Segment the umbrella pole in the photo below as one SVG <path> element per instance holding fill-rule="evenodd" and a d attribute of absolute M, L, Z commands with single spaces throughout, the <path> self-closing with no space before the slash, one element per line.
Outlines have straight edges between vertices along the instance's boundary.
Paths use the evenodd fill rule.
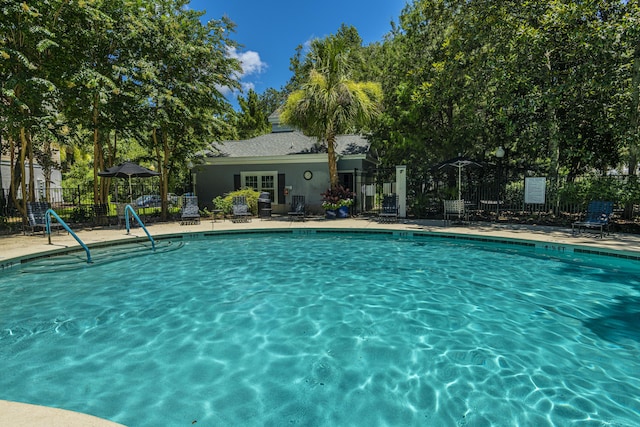
<path fill-rule="evenodd" d="M 458 200 L 461 200 L 461 172 L 462 168 L 460 167 L 458 167 L 459 172 L 458 181 Z"/>
<path fill-rule="evenodd" d="M 132 205 L 132 189 L 131 180 L 131 176 L 130 174 L 128 178 L 129 180 L 129 190 L 130 202 Z"/>

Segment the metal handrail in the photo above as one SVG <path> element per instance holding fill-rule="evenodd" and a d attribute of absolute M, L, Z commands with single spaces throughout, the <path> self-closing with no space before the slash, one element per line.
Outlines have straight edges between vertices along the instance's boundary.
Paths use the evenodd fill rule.
<path fill-rule="evenodd" d="M 65 230 L 69 232 L 82 247 L 85 251 L 87 255 L 87 263 L 92 263 L 91 255 L 89 249 L 86 245 L 56 213 L 53 209 L 49 208 L 45 214 L 45 218 L 46 232 L 48 236 L 48 243 L 52 245 L 51 238 L 51 216 L 53 215 L 56 220 L 62 225 Z"/>
<path fill-rule="evenodd" d="M 151 242 L 152 246 L 152 250 L 156 251 L 155 250 L 155 242 L 143 223 L 129 203 L 125 207 L 125 219 L 127 234 L 131 234 L 130 233 L 129 211 L 137 221 L 149 238 Z"/>

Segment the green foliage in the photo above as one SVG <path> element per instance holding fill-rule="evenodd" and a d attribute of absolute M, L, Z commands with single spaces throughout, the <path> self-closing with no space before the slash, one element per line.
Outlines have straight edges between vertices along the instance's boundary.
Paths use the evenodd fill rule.
<path fill-rule="evenodd" d="M 218 209 L 227 214 L 232 212 L 232 197 L 226 196 L 218 196 L 212 200 L 214 208 L 214 209 Z"/>
<path fill-rule="evenodd" d="M 335 210 L 341 207 L 346 206 L 350 206 L 354 203 L 355 197 L 355 193 L 349 189 L 341 185 L 336 186 L 327 190 L 321 194 L 322 198 L 322 207 L 326 210 Z"/>
<path fill-rule="evenodd" d="M 522 206 L 524 199 L 524 186 L 522 182 L 511 182 L 506 184 L 504 193 L 503 197 L 506 204 L 512 206 Z"/>
<path fill-rule="evenodd" d="M 238 138 L 242 139 L 247 139 L 264 134 L 269 133 L 271 128 L 267 119 L 268 116 L 261 107 L 259 98 L 255 91 L 250 88 L 246 99 L 241 96 L 238 97 L 238 102 L 241 110 L 238 114 L 237 125 Z"/>
<path fill-rule="evenodd" d="M 629 186 L 617 177 L 592 175 L 594 176 L 586 176 L 574 182 L 567 182 L 562 185 L 559 190 L 559 197 L 562 204 L 579 205 L 585 208 L 590 201 L 597 200 L 602 200 L 613 201 L 617 203 L 623 201 L 624 189 Z"/>
<path fill-rule="evenodd" d="M 122 0 L 73 2 L 33 0 L 27 2 L 5 1 L 0 3 L 0 73 L 3 77 L 0 89 L 0 114 L 6 126 L 0 127 L 0 137 L 16 144 L 15 152 L 36 158 L 42 167 L 51 168 L 51 145 L 65 153 L 78 148 L 87 162 L 95 172 L 123 160 L 154 162 L 157 170 L 163 173 L 162 191 L 165 195 L 168 183 L 179 180 L 181 170 L 191 156 L 212 140 L 219 140 L 235 134 L 227 119 L 233 110 L 219 88 L 238 88 L 236 76 L 240 68 L 239 62 L 228 55 L 228 48 L 237 45 L 229 37 L 234 25 L 226 18 L 205 22 L 201 20 L 204 13 L 192 10 L 184 0 L 153 1 L 149 0 L 129 1 Z M 107 192 L 101 180 L 94 180 L 95 199 L 105 199 Z M 128 149 L 136 147 L 141 151 L 136 153 Z M 84 171 L 72 179 L 81 179 Z M 71 158 L 64 167 L 70 167 Z"/>
<path fill-rule="evenodd" d="M 373 119 L 380 113 L 382 98 L 382 89 L 378 83 L 370 82 L 357 82 L 351 79 L 357 56 L 352 53 L 354 42 L 360 40 L 353 33 L 344 31 L 321 40 L 317 39 L 312 42 L 310 51 L 300 69 L 309 74 L 303 75 L 304 80 L 300 87 L 289 96 L 281 114 L 282 121 L 299 128 L 307 135 L 313 136 L 327 144 L 327 150 L 331 188 L 338 186 L 337 157 L 335 150 L 336 137 L 340 134 L 368 130 Z"/>
<path fill-rule="evenodd" d="M 227 194 L 223 197 L 219 196 L 213 199 L 213 204 L 216 209 L 221 209 L 226 214 L 232 213 L 233 197 L 244 196 L 253 215 L 257 215 L 258 207 L 258 200 L 260 193 L 251 188 L 245 188 L 243 189 L 234 191 Z"/>
<path fill-rule="evenodd" d="M 373 135 L 374 148 L 382 153 L 382 165 L 406 164 L 410 173 L 422 177 L 429 174 L 428 167 L 460 153 L 480 160 L 499 145 L 507 148 L 511 158 L 530 166 L 545 165 L 540 174 L 553 176 L 563 169 L 573 177 L 618 166 L 635 147 L 640 146 L 638 85 L 627 83 L 640 81 L 640 49 L 636 49 L 640 11 L 639 2 L 586 2 L 572 1 L 528 2 L 493 0 L 479 2 L 434 0 L 418 0 L 407 5 L 392 31 L 382 44 L 368 50 L 369 69 L 386 71 L 376 75 L 384 90 L 385 107 Z"/>
<path fill-rule="evenodd" d="M 79 206 L 74 208 L 73 209 L 68 220 L 73 223 L 85 223 L 90 221 L 93 217 L 93 213 L 91 208 L 83 206 Z"/>
<path fill-rule="evenodd" d="M 620 203 L 625 204 L 636 204 L 640 202 L 640 179 L 638 179 L 638 176 L 629 176 L 625 184 L 621 190 L 620 195 Z"/>
<path fill-rule="evenodd" d="M 431 195 L 425 194 L 418 194 L 410 203 L 408 210 L 411 215 L 417 218 L 427 218 L 435 212 L 439 211 L 439 207 L 442 203 L 442 198 L 435 197 Z"/>

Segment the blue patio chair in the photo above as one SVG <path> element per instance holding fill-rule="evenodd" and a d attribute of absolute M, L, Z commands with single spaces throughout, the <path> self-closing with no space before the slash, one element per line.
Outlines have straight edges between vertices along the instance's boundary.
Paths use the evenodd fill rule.
<path fill-rule="evenodd" d="M 200 216 L 197 196 L 183 196 L 183 205 L 181 211 L 181 218 L 180 225 L 195 224 L 200 224 Z"/>
<path fill-rule="evenodd" d="M 243 222 L 249 222 L 251 219 L 251 212 L 245 196 L 234 196 L 232 202 L 232 211 L 233 215 L 232 222 L 236 223 Z"/>
<path fill-rule="evenodd" d="M 305 209 L 306 211 L 305 200 L 305 196 L 299 195 L 293 195 L 291 203 L 288 213 L 290 219 L 299 218 L 304 221 L 306 216 Z"/>
<path fill-rule="evenodd" d="M 572 234 L 580 233 L 584 229 L 595 229 L 599 230 L 600 239 L 601 237 L 602 239 L 605 232 L 609 235 L 610 227 L 610 222 L 613 215 L 613 202 L 607 201 L 591 201 L 588 205 L 584 220 L 578 221 L 572 223 Z"/>
<path fill-rule="evenodd" d="M 27 202 L 27 217 L 28 223 L 27 227 L 31 229 L 31 234 L 35 234 L 36 230 L 43 230 L 43 236 L 46 235 L 46 211 L 50 208 L 50 204 L 47 202 L 41 201 L 43 202 Z M 49 224 L 52 229 L 55 228 L 59 232 L 62 227 L 58 222 L 53 221 Z"/>
<path fill-rule="evenodd" d="M 399 197 L 395 194 L 391 194 L 383 196 L 382 208 L 379 214 L 379 221 L 382 223 L 390 223 L 398 221 L 399 203 Z"/>

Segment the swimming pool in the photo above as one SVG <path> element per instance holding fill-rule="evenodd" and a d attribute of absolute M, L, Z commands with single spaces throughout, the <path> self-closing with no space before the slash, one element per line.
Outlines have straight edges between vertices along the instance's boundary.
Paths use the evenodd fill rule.
<path fill-rule="evenodd" d="M 634 426 L 640 424 L 640 274 L 630 261 L 555 252 L 548 254 L 535 248 L 415 236 L 411 238 L 309 232 L 225 235 L 189 239 L 181 250 L 140 256 L 60 274 L 28 274 L 12 271 L 0 278 L 0 398 L 53 406 L 92 414 L 131 426 L 226 425 L 378 426 L 383 425 L 597 425 Z"/>

